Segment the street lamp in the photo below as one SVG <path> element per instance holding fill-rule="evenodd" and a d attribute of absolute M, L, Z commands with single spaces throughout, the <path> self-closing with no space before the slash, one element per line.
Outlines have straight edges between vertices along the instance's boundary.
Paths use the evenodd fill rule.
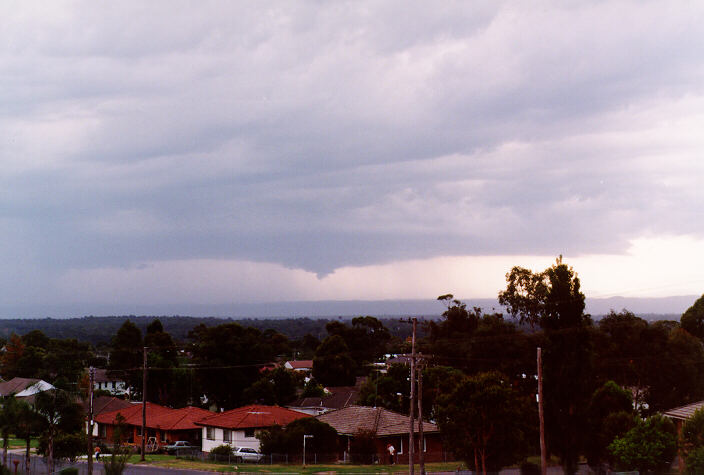
<path fill-rule="evenodd" d="M 315 436 L 311 435 L 304 434 L 303 437 L 303 466 L 304 468 L 306 464 L 305 460 L 306 452 L 306 439 L 308 438 L 312 438 Z"/>

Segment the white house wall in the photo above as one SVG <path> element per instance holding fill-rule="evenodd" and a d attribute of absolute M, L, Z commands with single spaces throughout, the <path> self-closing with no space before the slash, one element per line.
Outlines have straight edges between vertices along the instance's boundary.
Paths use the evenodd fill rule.
<path fill-rule="evenodd" d="M 231 432 L 232 442 L 224 442 L 224 430 L 220 428 L 213 428 L 214 434 L 214 440 L 207 439 L 207 427 L 203 427 L 202 432 L 202 452 L 210 452 L 212 449 L 221 445 L 229 445 L 233 447 L 241 447 L 252 448 L 256 450 L 260 450 L 260 441 L 255 437 L 245 437 L 245 434 L 243 430 L 232 430 Z"/>

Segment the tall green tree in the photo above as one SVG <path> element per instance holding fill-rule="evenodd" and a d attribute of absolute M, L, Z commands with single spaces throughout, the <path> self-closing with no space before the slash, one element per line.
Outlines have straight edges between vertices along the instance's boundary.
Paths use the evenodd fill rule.
<path fill-rule="evenodd" d="M 586 441 L 585 454 L 590 467 L 597 472 L 603 469 L 603 464 L 613 462 L 608 450 L 608 446 L 615 438 L 623 435 L 635 425 L 635 417 L 631 395 L 629 391 L 620 387 L 614 381 L 608 381 L 593 394 L 588 410 L 588 421 L 587 430 L 589 434 Z"/>
<path fill-rule="evenodd" d="M 8 397 L 4 399 L 2 407 L 0 410 L 0 434 L 3 440 L 3 466 L 7 466 L 7 455 L 10 435 L 15 431 L 15 426 L 18 415 L 18 411 L 17 400 L 13 397 Z"/>
<path fill-rule="evenodd" d="M 143 343 L 142 334 L 138 327 L 131 320 L 126 320 L 111 340 L 111 348 L 108 368 L 110 374 L 123 379 L 133 391 L 134 395 L 141 395 L 142 379 L 142 375 L 140 369 L 143 365 Z"/>
<path fill-rule="evenodd" d="M 349 349 L 343 338 L 339 334 L 335 334 L 326 337 L 316 351 L 313 361 L 313 375 L 315 379 L 325 386 L 346 386 L 353 385 L 355 381 L 355 374 L 356 364 L 352 357 Z"/>
<path fill-rule="evenodd" d="M 31 440 L 40 433 L 42 426 L 42 417 L 36 412 L 34 408 L 24 401 L 18 401 L 16 407 L 14 429 L 15 435 L 19 438 L 25 440 L 25 458 L 26 474 L 30 475 L 31 457 L 30 453 L 31 447 Z"/>
<path fill-rule="evenodd" d="M 41 437 L 40 450 L 47 458 L 47 466 L 50 473 L 54 473 L 55 445 L 56 440 L 66 435 L 73 434 L 81 434 L 83 425 L 84 417 L 82 406 L 71 397 L 67 392 L 59 390 L 51 390 L 38 393 L 35 398 L 35 410 L 37 414 L 37 423 Z M 80 446 L 75 448 L 77 453 L 85 452 Z"/>
<path fill-rule="evenodd" d="M 169 405 L 181 405 L 185 402 L 183 397 L 177 397 L 183 392 L 179 390 L 179 380 L 177 376 L 178 362 L 178 354 L 176 346 L 170 334 L 165 331 L 160 320 L 155 318 L 147 327 L 144 339 L 144 344 L 148 349 L 148 379 L 147 398 L 152 402 Z"/>
<path fill-rule="evenodd" d="M 266 339 L 262 338 L 262 332 L 252 327 L 244 327 L 233 322 L 212 327 L 200 325 L 193 329 L 189 336 L 193 339 L 193 362 L 200 367 L 197 375 L 200 384 L 207 397 L 222 408 L 229 409 L 241 406 L 245 401 L 243 391 L 260 378 L 259 367 L 272 361 L 276 356 L 276 350 Z"/>
<path fill-rule="evenodd" d="M 693 305 L 686 310 L 682 315 L 680 320 L 680 324 L 683 329 L 700 339 L 704 339 L 704 295 L 703 295 L 695 301 Z"/>
<path fill-rule="evenodd" d="M 438 401 L 438 424 L 448 447 L 476 472 L 480 471 L 484 474 L 497 471 L 506 466 L 523 460 L 531 451 L 532 428 L 537 425 L 537 415 L 529 400 L 514 389 L 507 377 L 496 372 L 490 372 L 463 379 L 452 392 L 440 397 Z"/>
<path fill-rule="evenodd" d="M 586 413 L 585 409 L 595 388 L 593 369 L 593 335 L 591 318 L 584 313 L 585 297 L 581 290 L 581 283 L 575 271 L 565 263 L 560 256 L 552 266 L 539 273 L 515 266 L 507 275 L 507 288 L 499 294 L 500 303 L 508 308 L 509 312 L 521 321 L 527 322 L 533 327 L 538 326 L 544 330 L 544 371 L 546 436 L 550 451 L 559 455 L 566 473 L 574 473 L 577 468 L 577 462 L 585 441 L 584 427 Z"/>

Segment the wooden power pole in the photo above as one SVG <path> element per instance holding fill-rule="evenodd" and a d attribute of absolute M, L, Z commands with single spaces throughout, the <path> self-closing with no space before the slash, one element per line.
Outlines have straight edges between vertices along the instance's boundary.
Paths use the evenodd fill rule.
<path fill-rule="evenodd" d="M 537 352 L 538 387 L 538 400 L 539 416 L 540 438 L 541 464 L 541 475 L 546 475 L 547 471 L 547 460 L 545 440 L 544 415 L 543 402 L 542 369 L 542 352 L 540 347 L 538 347 Z"/>
<path fill-rule="evenodd" d="M 419 467 L 420 475 L 425 475 L 424 444 L 423 419 L 423 407 L 422 403 L 423 397 L 423 388 L 422 383 L 423 379 L 422 375 L 424 364 L 422 353 L 419 356 L 419 363 L 417 368 L 418 386 L 417 390 L 418 394 L 417 396 L 418 402 L 418 424 L 419 456 Z"/>
<path fill-rule="evenodd" d="M 94 425 L 93 414 L 94 410 L 93 405 L 94 377 L 94 368 L 92 365 L 89 369 L 89 416 L 88 441 L 88 454 L 87 463 L 88 475 L 92 475 L 93 471 L 93 431 Z"/>
<path fill-rule="evenodd" d="M 145 461 L 146 441 L 146 414 L 147 410 L 146 406 L 147 396 L 147 347 L 143 347 L 143 376 L 142 399 L 142 423 L 141 430 L 142 428 L 141 447 L 141 461 Z"/>
<path fill-rule="evenodd" d="M 409 474 L 414 475 L 414 432 L 415 428 L 414 419 L 414 413 L 416 401 L 415 386 L 416 368 L 415 361 L 416 357 L 415 348 L 417 318 L 412 318 L 412 342 L 410 368 L 410 389 L 409 418 L 410 422 L 409 431 L 409 445 L 408 449 L 409 461 Z"/>

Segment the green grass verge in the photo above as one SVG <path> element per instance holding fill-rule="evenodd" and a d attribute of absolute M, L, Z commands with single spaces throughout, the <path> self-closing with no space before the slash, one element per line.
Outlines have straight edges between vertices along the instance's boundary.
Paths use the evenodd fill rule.
<path fill-rule="evenodd" d="M 140 462 L 140 455 L 134 455 L 129 458 L 129 463 L 137 464 L 141 463 L 168 468 L 191 469 L 218 472 L 276 473 L 297 473 L 306 474 L 333 473 L 337 474 L 388 473 L 388 474 L 407 471 L 407 465 L 339 465 L 335 464 L 317 465 L 309 465 L 304 468 L 299 465 L 283 465 L 249 464 L 245 463 L 239 464 L 231 464 L 194 460 L 190 460 L 168 455 L 147 455 L 144 462 Z M 453 471 L 459 466 L 464 467 L 463 463 L 455 462 L 453 463 L 438 463 L 426 464 L 426 470 L 431 471 Z"/>

